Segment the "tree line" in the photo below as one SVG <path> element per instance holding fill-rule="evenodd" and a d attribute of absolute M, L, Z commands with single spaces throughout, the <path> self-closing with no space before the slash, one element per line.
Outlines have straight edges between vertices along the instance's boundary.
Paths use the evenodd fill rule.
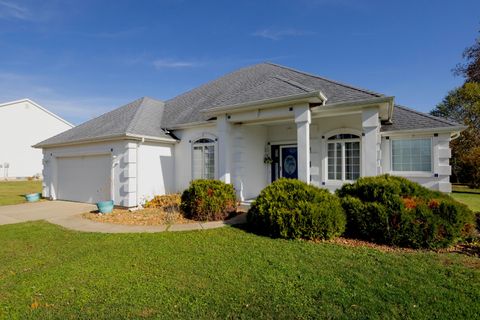
<path fill-rule="evenodd" d="M 468 184 L 472 188 L 480 188 L 480 37 L 477 37 L 473 45 L 465 49 L 463 53 L 463 62 L 458 64 L 453 70 L 454 75 L 463 77 L 464 83 L 460 86 L 450 91 L 442 101 L 430 112 L 432 115 L 442 117 L 468 126 L 460 135 L 457 139 L 451 141 L 452 157 L 451 161 L 452 169 L 452 182 Z"/>

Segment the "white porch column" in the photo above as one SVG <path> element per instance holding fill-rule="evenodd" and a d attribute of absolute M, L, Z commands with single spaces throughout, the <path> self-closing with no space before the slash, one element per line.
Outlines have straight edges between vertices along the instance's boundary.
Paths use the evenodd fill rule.
<path fill-rule="evenodd" d="M 297 128 L 297 135 L 298 169 L 298 179 L 307 183 L 310 183 L 310 134 L 311 112 L 308 104 L 303 105 L 294 107 L 295 115 L 295 121 Z"/>
<path fill-rule="evenodd" d="M 379 133 L 378 131 L 380 126 L 378 108 L 369 108 L 362 111 L 362 128 L 363 132 L 362 139 L 362 176 L 376 176 L 379 172 L 380 167 L 379 160 Z"/>
<path fill-rule="evenodd" d="M 232 153 L 231 144 L 231 125 L 228 120 L 227 115 L 221 115 L 217 117 L 217 124 L 218 144 L 217 142 L 218 150 L 218 179 L 226 183 L 231 183 L 231 151 Z"/>

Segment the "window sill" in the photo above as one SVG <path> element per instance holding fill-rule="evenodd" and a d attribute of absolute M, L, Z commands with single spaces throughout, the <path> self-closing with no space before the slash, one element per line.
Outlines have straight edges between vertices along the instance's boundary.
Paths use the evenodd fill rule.
<path fill-rule="evenodd" d="M 417 172 L 397 171 L 392 171 L 388 173 L 395 176 L 408 177 L 426 177 L 424 178 L 432 177 L 434 176 L 433 172 Z"/>

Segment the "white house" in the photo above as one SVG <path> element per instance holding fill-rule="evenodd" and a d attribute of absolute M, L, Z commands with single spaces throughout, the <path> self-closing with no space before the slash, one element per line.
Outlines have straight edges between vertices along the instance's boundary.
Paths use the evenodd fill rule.
<path fill-rule="evenodd" d="M 7 179 L 23 178 L 41 174 L 43 168 L 42 163 L 43 156 L 41 150 L 31 147 L 36 143 L 66 130 L 71 129 L 73 125 L 34 102 L 28 99 L 14 101 L 0 104 L 0 180 Z"/>
<path fill-rule="evenodd" d="M 91 202 L 112 198 L 117 206 L 134 207 L 153 195 L 184 191 L 192 179 L 213 178 L 234 184 L 240 201 L 256 197 L 262 188 L 279 177 L 297 178 L 311 184 L 332 190 L 359 177 L 387 173 L 404 176 L 433 189 L 449 192 L 451 188 L 449 177 L 451 172 L 449 142 L 465 127 L 455 123 L 394 104 L 394 98 L 270 63 L 263 63 L 238 70 L 167 101 L 163 102 L 149 98 L 142 98 L 40 143 L 36 147 L 44 149 L 44 196 L 58 199 Z"/>

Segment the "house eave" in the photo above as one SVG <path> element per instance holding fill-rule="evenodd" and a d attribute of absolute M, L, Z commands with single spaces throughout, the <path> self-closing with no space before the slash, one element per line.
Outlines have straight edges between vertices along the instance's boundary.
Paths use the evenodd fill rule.
<path fill-rule="evenodd" d="M 49 148 L 69 146 L 80 145 L 84 144 L 105 142 L 121 140 L 131 140 L 153 142 L 176 143 L 178 143 L 178 140 L 171 138 L 165 138 L 155 137 L 143 135 L 130 134 L 126 134 L 109 136 L 97 138 L 92 138 L 67 142 L 60 143 L 56 143 L 44 144 L 40 143 L 32 146 L 34 148 L 41 149 L 45 148 Z"/>
<path fill-rule="evenodd" d="M 367 108 L 377 106 L 383 107 L 384 111 L 381 115 L 381 119 L 386 121 L 390 121 L 393 113 L 394 99 L 393 95 L 387 97 L 379 97 L 370 99 L 366 99 L 344 102 L 335 103 L 312 107 L 311 109 L 313 117 L 315 113 L 316 114 L 329 113 L 344 112 L 347 110 L 355 110 L 359 111 L 364 108 Z"/>
<path fill-rule="evenodd" d="M 467 126 L 452 126 L 448 127 L 436 127 L 430 128 L 412 129 L 394 130 L 388 131 L 384 131 L 380 132 L 381 137 L 388 136 L 393 136 L 422 134 L 426 134 L 431 133 L 431 134 L 440 133 L 451 133 L 452 136 L 456 134 L 461 132 L 467 128 Z"/>

